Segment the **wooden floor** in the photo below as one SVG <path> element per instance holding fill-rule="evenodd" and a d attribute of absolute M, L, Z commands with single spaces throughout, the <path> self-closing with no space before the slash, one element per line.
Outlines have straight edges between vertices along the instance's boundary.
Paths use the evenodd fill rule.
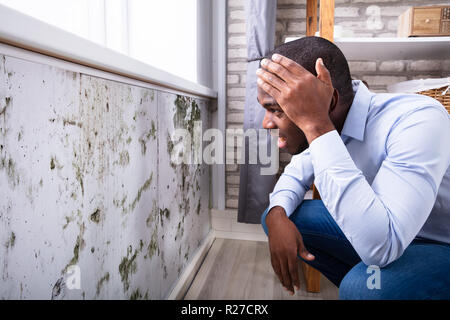
<path fill-rule="evenodd" d="M 292 296 L 283 289 L 271 266 L 268 242 L 222 239 L 215 239 L 199 271 L 193 281 L 185 297 L 186 300 L 204 299 L 209 300 L 244 300 L 248 299 L 263 300 L 285 300 L 338 299 L 338 288 L 322 275 L 321 278 L 321 293 L 309 293 L 305 291 L 303 278 L 303 274 L 300 275 L 301 283 L 301 289 Z M 301 266 L 298 270 L 301 274 Z"/>

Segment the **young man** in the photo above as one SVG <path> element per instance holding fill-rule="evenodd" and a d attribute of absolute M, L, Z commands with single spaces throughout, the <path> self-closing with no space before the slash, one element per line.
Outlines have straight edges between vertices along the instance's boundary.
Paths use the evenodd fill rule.
<path fill-rule="evenodd" d="M 299 287 L 298 256 L 323 274 L 338 287 L 341 299 L 450 299 L 450 156 L 450 117 L 440 103 L 426 96 L 406 94 L 374 94 L 360 81 L 352 81 L 346 59 L 340 50 L 332 43 L 319 37 L 307 37 L 283 45 L 275 49 L 272 56 L 262 60 L 258 75 L 258 101 L 267 110 L 262 126 L 267 129 L 279 129 L 278 145 L 294 155 L 270 195 L 270 205 L 262 216 L 263 227 L 268 235 L 272 265 L 283 286 L 292 293 Z M 323 200 L 302 200 L 313 181 Z"/>

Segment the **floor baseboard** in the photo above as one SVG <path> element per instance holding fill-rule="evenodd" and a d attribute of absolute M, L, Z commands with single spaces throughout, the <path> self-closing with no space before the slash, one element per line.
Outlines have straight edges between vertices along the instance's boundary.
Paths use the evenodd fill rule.
<path fill-rule="evenodd" d="M 179 300 L 183 299 L 185 295 L 188 290 L 190 285 L 195 277 L 203 262 L 216 237 L 215 234 L 215 230 L 211 229 L 211 230 L 204 241 L 191 261 L 186 267 L 175 285 L 166 300 Z"/>

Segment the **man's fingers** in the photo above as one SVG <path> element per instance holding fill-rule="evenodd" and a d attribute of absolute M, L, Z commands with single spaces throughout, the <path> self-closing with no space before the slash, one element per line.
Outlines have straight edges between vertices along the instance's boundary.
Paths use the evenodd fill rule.
<path fill-rule="evenodd" d="M 273 61 L 281 65 L 288 70 L 294 74 L 299 75 L 304 75 L 306 73 L 310 73 L 309 71 L 305 69 L 305 68 L 294 61 L 288 58 L 278 54 L 274 54 L 273 56 L 272 54 L 272 61 Z"/>
<path fill-rule="evenodd" d="M 332 86 L 332 82 L 330 74 L 328 70 L 325 66 L 322 58 L 317 58 L 315 67 L 317 74 L 317 78 L 322 81 Z"/>
<path fill-rule="evenodd" d="M 280 282 L 283 283 L 283 280 L 281 272 L 280 265 L 278 259 L 277 259 L 272 256 L 271 257 L 271 261 L 272 267 Z"/>
<path fill-rule="evenodd" d="M 256 73 L 260 79 L 261 78 L 264 81 L 268 83 L 278 90 L 281 91 L 286 85 L 286 83 L 284 82 L 279 78 L 275 75 L 262 69 L 258 69 Z"/>
<path fill-rule="evenodd" d="M 285 288 L 292 293 L 294 293 L 294 290 L 292 284 L 288 262 L 287 260 L 284 260 L 284 262 L 280 262 L 281 267 L 281 271 L 282 277 L 283 278 L 282 283 Z"/>
<path fill-rule="evenodd" d="M 292 284 L 296 290 L 299 290 L 300 286 L 299 274 L 298 269 L 298 261 L 296 253 L 295 255 L 288 260 L 290 277 L 292 281 Z"/>
<path fill-rule="evenodd" d="M 281 268 L 282 262 L 277 258 L 271 257 L 272 267 L 279 280 L 281 284 L 285 289 L 289 291 L 288 286 L 288 275 L 286 271 L 285 272 L 286 268 Z"/>
<path fill-rule="evenodd" d="M 299 247 L 299 253 L 298 251 L 299 256 L 308 261 L 311 261 L 315 259 L 315 256 L 308 252 L 303 243 L 301 243 Z"/>
<path fill-rule="evenodd" d="M 258 77 L 257 82 L 258 86 L 263 90 L 277 101 L 280 97 L 280 91 L 267 82 L 266 82 L 262 79 Z"/>
<path fill-rule="evenodd" d="M 272 61 L 268 59 L 264 59 L 261 61 L 261 65 L 266 69 L 277 76 L 281 79 L 286 82 L 290 82 L 290 81 L 293 77 L 293 75 L 290 70 L 286 69 L 283 65 L 280 64 Z"/>

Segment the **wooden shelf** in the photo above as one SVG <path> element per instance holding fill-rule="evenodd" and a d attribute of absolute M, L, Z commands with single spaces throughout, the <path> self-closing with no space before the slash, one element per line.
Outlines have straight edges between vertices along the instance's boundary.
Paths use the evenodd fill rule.
<path fill-rule="evenodd" d="M 348 60 L 429 60 L 450 59 L 450 37 L 422 37 L 418 38 L 335 38 L 334 43 L 341 49 Z M 293 41 L 300 37 L 286 37 L 285 42 Z"/>

